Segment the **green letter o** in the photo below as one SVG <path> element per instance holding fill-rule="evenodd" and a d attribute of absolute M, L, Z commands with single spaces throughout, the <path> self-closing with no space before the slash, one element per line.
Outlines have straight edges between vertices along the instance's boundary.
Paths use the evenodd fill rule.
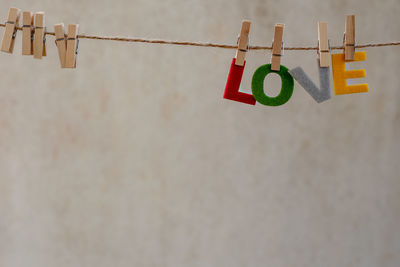
<path fill-rule="evenodd" d="M 259 103 L 270 106 L 277 106 L 285 104 L 291 97 L 293 92 L 294 86 L 294 82 L 293 78 L 286 67 L 282 65 L 280 67 L 280 71 L 275 71 L 271 70 L 271 64 L 267 64 L 261 66 L 254 72 L 251 85 L 252 89 L 252 93 L 254 97 Z M 282 83 L 281 90 L 278 96 L 272 97 L 267 96 L 264 92 L 264 81 L 266 76 L 272 72 L 277 73 L 281 78 Z"/>

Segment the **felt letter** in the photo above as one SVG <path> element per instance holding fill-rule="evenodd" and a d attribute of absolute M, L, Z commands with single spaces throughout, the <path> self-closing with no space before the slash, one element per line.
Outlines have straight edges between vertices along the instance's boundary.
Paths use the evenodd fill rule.
<path fill-rule="evenodd" d="M 332 60 L 333 78 L 335 95 L 349 94 L 354 93 L 368 92 L 369 89 L 367 84 L 347 85 L 346 79 L 358 78 L 362 78 L 366 76 L 366 73 L 364 69 L 356 70 L 350 70 L 346 71 L 345 66 L 345 54 L 332 54 Z M 355 52 L 354 57 L 354 61 L 366 61 L 366 52 Z"/>
<path fill-rule="evenodd" d="M 233 58 L 225 89 L 224 98 L 227 99 L 236 101 L 252 105 L 255 105 L 256 101 L 253 96 L 253 95 L 242 92 L 239 92 L 240 85 L 245 65 L 245 60 L 243 66 L 239 66 L 235 65 L 236 58 Z"/>
<path fill-rule="evenodd" d="M 327 100 L 331 98 L 330 85 L 330 78 L 329 80 L 330 72 L 330 67 L 321 67 L 318 58 L 317 63 L 319 71 L 320 85 L 319 89 L 310 78 L 306 74 L 300 66 L 288 71 L 300 85 L 314 98 L 316 102 L 320 103 Z"/>
<path fill-rule="evenodd" d="M 254 98 L 260 103 L 264 105 L 273 106 L 277 106 L 285 104 L 291 97 L 293 92 L 294 86 L 294 82 L 293 78 L 285 66 L 281 65 L 279 71 L 275 71 L 271 70 L 271 64 L 268 64 L 260 66 L 253 75 L 252 82 L 252 90 Z M 271 97 L 267 96 L 264 92 L 264 80 L 267 75 L 272 72 L 277 73 L 281 78 L 282 85 L 279 95 L 275 97 Z"/>

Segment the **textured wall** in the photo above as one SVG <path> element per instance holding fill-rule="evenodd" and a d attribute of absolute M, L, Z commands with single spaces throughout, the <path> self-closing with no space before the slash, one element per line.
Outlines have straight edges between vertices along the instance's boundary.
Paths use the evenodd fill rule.
<path fill-rule="evenodd" d="M 0 267 L 31 266 L 175 266 L 400 266 L 400 142 L 399 47 L 367 49 L 367 62 L 351 63 L 351 68 L 366 68 L 370 93 L 334 97 L 326 103 L 318 104 L 297 84 L 292 98 L 286 105 L 274 108 L 258 104 L 254 107 L 221 99 L 234 51 L 209 48 L 179 47 L 85 40 L 81 40 L 77 70 L 60 70 L 53 36 L 48 38 L 48 57 L 40 61 L 21 56 L 21 36 L 19 32 L 14 55 L 0 53 Z M 242 18 L 253 20 L 250 39 L 252 45 L 270 45 L 275 22 L 286 23 L 284 38 L 287 46 L 317 44 L 317 20 L 328 21 L 331 45 L 341 45 L 346 14 L 356 13 L 356 38 L 359 43 L 399 40 L 399 0 L 380 1 L 310 0 L 295 1 L 235 0 L 178 1 L 174 0 L 52 1 L 4 0 L 0 4 L 0 15 L 5 21 L 9 6 L 17 6 L 24 10 L 45 11 L 49 30 L 56 22 L 80 23 L 80 33 L 235 43 Z M 300 52 L 287 51 L 281 61 L 290 69 L 300 65 L 317 82 L 316 51 Z M 253 51 L 248 54 L 243 84 L 248 89 L 255 68 L 269 62 L 270 52 Z M 278 94 L 280 79 L 271 74 L 267 81 L 269 94 Z"/>

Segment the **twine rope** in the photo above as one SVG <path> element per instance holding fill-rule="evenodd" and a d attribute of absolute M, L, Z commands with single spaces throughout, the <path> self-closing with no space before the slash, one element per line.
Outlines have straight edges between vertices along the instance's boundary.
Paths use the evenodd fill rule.
<path fill-rule="evenodd" d="M 103 40 L 124 42 L 143 43 L 159 44 L 168 45 L 191 46 L 200 47 L 209 47 L 227 49 L 236 49 L 239 47 L 236 45 L 222 44 L 207 42 L 178 41 L 159 39 L 136 38 L 122 37 L 118 37 L 100 36 L 83 34 L 79 34 L 77 37 L 81 39 Z M 389 46 L 396 46 L 400 45 L 400 41 L 392 41 L 394 42 L 382 43 L 370 43 L 355 45 L 355 48 L 384 47 Z M 318 50 L 318 46 L 298 47 L 287 47 L 285 46 L 284 50 Z M 272 46 L 249 46 L 248 49 L 251 50 L 272 50 Z M 344 49 L 344 45 L 340 46 L 333 46 L 329 48 L 332 50 L 339 50 Z M 50 35 L 55 36 L 55 33 L 46 31 L 44 35 Z M 5 27 L 5 24 L 0 23 L 0 27 Z M 16 27 L 17 30 L 22 30 L 22 27 Z"/>

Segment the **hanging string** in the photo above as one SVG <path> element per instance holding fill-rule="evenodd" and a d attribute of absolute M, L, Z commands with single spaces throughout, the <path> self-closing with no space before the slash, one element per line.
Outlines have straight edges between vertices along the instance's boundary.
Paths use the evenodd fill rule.
<path fill-rule="evenodd" d="M 134 38 L 120 37 L 112 37 L 80 34 L 77 38 L 84 39 L 102 40 L 115 41 L 125 42 L 144 43 L 159 44 L 172 45 L 187 46 L 206 47 L 210 47 L 228 49 L 237 49 L 237 45 L 220 44 L 207 42 L 176 41 L 159 39 Z M 387 46 L 396 46 L 400 45 L 400 41 L 394 41 L 396 42 L 380 43 L 369 43 L 365 44 L 355 45 L 355 48 L 382 47 Z M 287 47 L 285 46 L 284 50 L 318 50 L 318 46 L 312 47 Z M 249 46 L 249 50 L 271 50 L 273 46 Z M 330 50 L 341 50 L 345 48 L 342 46 L 332 46 Z M 55 32 L 47 32 L 46 30 L 45 34 L 55 36 Z M 0 27 L 5 27 L 5 24 L 0 23 Z M 17 30 L 22 30 L 22 27 L 17 27 L 16 26 Z"/>

